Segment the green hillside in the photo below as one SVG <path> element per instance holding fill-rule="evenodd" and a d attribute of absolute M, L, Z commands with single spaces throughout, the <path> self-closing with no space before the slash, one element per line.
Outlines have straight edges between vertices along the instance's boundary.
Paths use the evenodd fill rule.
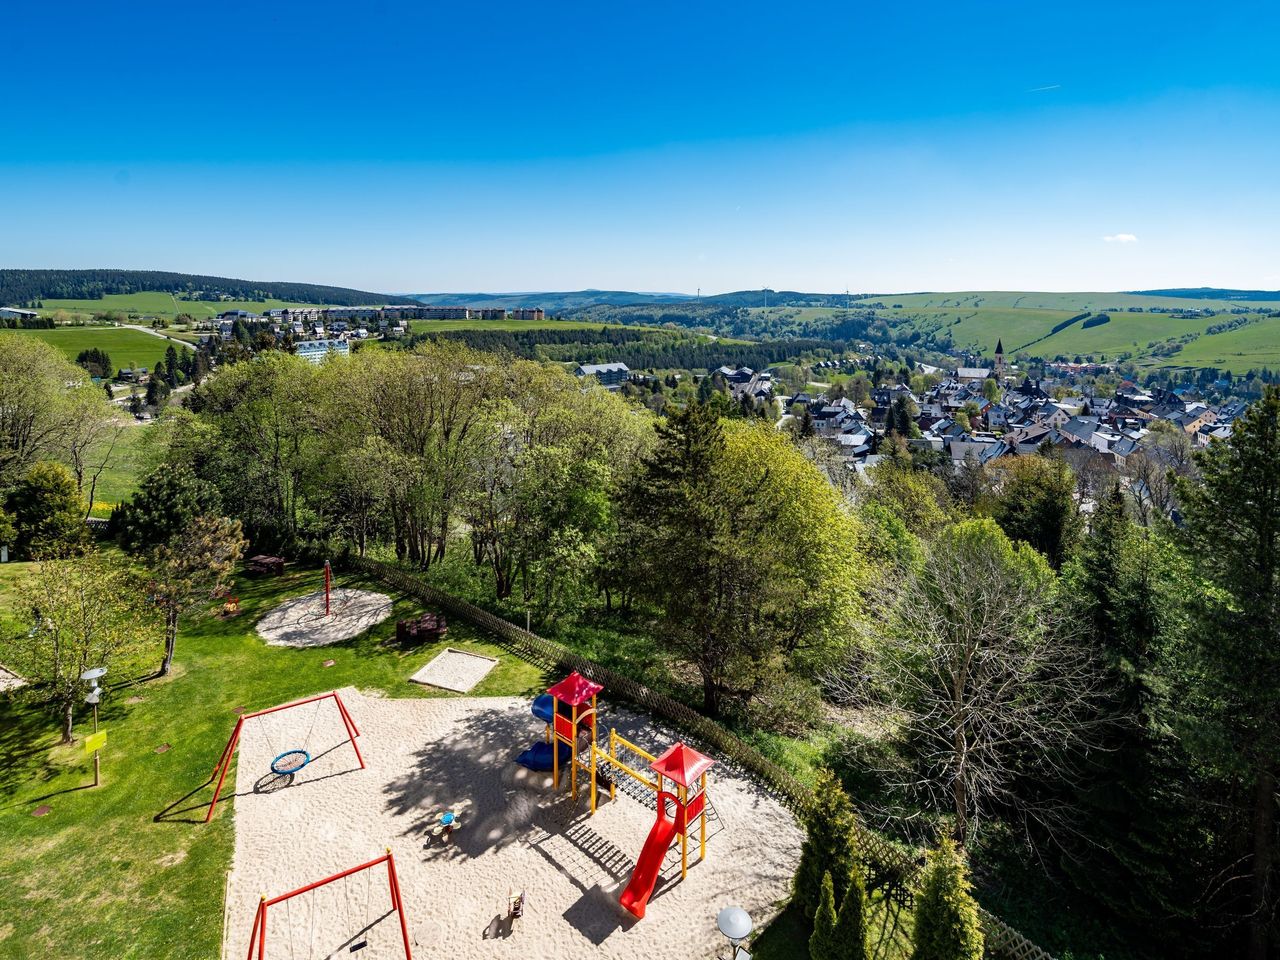
<path fill-rule="evenodd" d="M 266 298 L 277 298 L 294 302 L 321 302 L 339 305 L 360 305 L 374 303 L 413 303 L 410 299 L 348 288 L 287 281 L 257 281 L 164 271 L 108 269 L 32 269 L 0 268 L 0 305 L 21 305 L 48 300 L 82 299 L 97 300 L 104 296 L 158 291 L 201 298 L 214 303 L 221 299 L 260 301 Z"/>
<path fill-rule="evenodd" d="M 7 331 L 18 335 L 38 338 L 55 346 L 73 361 L 82 350 L 97 348 L 104 350 L 109 354 L 114 368 L 127 368 L 131 366 L 152 368 L 171 345 L 180 351 L 186 349 L 165 339 L 134 329 L 105 327 L 65 327 L 51 330 L 27 330 Z"/>
<path fill-rule="evenodd" d="M 541 321 L 516 320 L 512 319 L 496 320 L 413 320 L 408 323 L 413 333 L 443 332 L 465 330 L 487 330 L 518 331 L 547 329 L 570 330 L 598 329 L 606 324 L 599 322 L 575 321 L 549 319 Z"/>
<path fill-rule="evenodd" d="M 1085 311 L 1097 312 L 1117 308 L 1123 311 L 1129 307 L 1164 307 L 1177 310 L 1204 308 L 1225 312 L 1237 307 L 1280 307 L 1280 300 L 1243 302 L 1238 300 L 1206 299 L 1138 294 L 1098 292 L 959 291 L 945 292 L 876 295 L 855 300 L 857 304 L 883 303 L 887 306 L 898 304 L 912 308 L 1012 308 L 1065 310 L 1073 314 Z"/>
<path fill-rule="evenodd" d="M 1241 328 L 1214 335 L 1204 335 L 1186 346 L 1180 352 L 1163 360 L 1162 365 L 1176 367 L 1214 367 L 1231 370 L 1238 374 L 1261 366 L 1280 367 L 1280 317 L 1262 317 L 1255 322 Z"/>
<path fill-rule="evenodd" d="M 259 313 L 272 309 L 301 306 L 320 306 L 321 304 L 304 304 L 274 299 L 262 301 L 224 301 L 218 302 L 180 299 L 167 292 L 148 291 L 128 294 L 110 294 L 97 299 L 47 299 L 42 301 L 43 307 L 39 312 L 43 315 L 51 315 L 61 311 L 69 313 L 92 314 L 114 312 L 144 316 L 157 316 L 171 319 L 179 313 L 185 313 L 198 320 L 210 319 L 227 310 L 245 310 Z"/>

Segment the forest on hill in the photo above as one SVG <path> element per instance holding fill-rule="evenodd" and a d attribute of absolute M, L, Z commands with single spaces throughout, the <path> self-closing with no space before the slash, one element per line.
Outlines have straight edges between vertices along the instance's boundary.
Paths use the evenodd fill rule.
<path fill-rule="evenodd" d="M 256 281 L 161 271 L 109 269 L 0 269 L 0 305 L 33 305 L 44 299 L 99 299 L 103 296 L 158 291 L 202 299 L 262 300 L 277 299 L 295 302 L 354 306 L 375 303 L 415 303 L 412 299 L 341 287 L 293 282 Z"/>

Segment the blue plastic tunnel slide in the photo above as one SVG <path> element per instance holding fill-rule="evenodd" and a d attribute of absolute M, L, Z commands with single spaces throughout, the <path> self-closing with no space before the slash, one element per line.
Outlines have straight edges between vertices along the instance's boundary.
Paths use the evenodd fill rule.
<path fill-rule="evenodd" d="M 539 772 L 551 771 L 553 767 L 552 745 L 543 741 L 538 741 L 519 755 L 516 762 L 531 770 Z M 560 767 L 567 767 L 570 759 L 570 747 L 564 743 L 558 743 Z"/>

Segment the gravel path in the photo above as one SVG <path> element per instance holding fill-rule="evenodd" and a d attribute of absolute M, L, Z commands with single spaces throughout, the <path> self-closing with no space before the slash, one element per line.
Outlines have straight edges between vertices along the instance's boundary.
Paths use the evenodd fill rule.
<path fill-rule="evenodd" d="M 333 644 L 360 634 L 388 618 L 392 610 L 392 599 L 385 594 L 349 588 L 333 588 L 330 599 L 330 615 L 326 616 L 324 594 L 322 590 L 286 601 L 267 613 L 256 625 L 257 632 L 270 646 L 314 647 Z"/>

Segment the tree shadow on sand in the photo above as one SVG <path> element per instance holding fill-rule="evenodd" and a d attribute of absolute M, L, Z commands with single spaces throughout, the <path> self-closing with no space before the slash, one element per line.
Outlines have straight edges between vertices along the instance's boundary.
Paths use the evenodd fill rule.
<path fill-rule="evenodd" d="M 423 860 L 474 858 L 519 843 L 527 845 L 566 878 L 581 894 L 564 913 L 562 918 L 597 948 L 616 932 L 630 928 L 637 920 L 619 905 L 618 896 L 631 877 L 644 834 L 637 836 L 635 852 L 626 852 L 591 827 L 589 788 L 580 778 L 577 802 L 569 796 L 564 773 L 559 794 L 552 794 L 549 774 L 532 773 L 514 763 L 518 753 L 543 739 L 544 725 L 532 716 L 526 703 L 478 711 L 461 717 L 438 738 L 413 752 L 409 772 L 385 785 L 387 811 L 404 825 L 401 836 L 422 840 Z M 674 842 L 667 853 L 651 902 L 674 889 L 680 882 L 680 846 Z M 431 834 L 445 811 L 455 812 L 461 825 L 442 844 Z M 656 806 L 651 790 L 636 796 L 620 782 L 616 803 L 640 802 L 652 811 Z M 485 939 L 510 936 L 505 918 L 498 914 L 480 933 Z M 619 713 L 629 733 L 651 730 L 647 723 Z M 709 819 L 708 839 L 724 828 L 718 817 Z M 692 835 L 691 869 L 696 869 L 696 833 Z M 598 794 L 601 807 L 611 802 L 606 788 Z M 512 889 L 520 889 L 520 878 L 512 877 Z M 601 737 L 607 742 L 608 725 L 601 727 Z"/>

